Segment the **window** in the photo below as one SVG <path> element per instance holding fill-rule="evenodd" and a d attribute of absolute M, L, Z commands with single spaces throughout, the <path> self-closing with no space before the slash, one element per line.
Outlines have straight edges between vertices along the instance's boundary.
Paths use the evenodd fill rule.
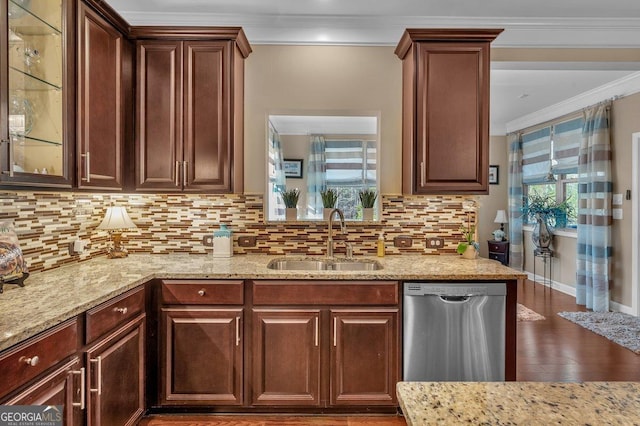
<path fill-rule="evenodd" d="M 570 208 L 565 224 L 561 217 L 559 224 L 551 223 L 551 225 L 563 228 L 575 228 L 577 224 L 578 182 L 578 157 L 582 134 L 583 117 L 579 117 L 563 121 L 523 134 L 523 180 L 525 197 L 532 193 L 554 197 L 558 203 L 567 202 Z"/>
<path fill-rule="evenodd" d="M 365 189 L 376 188 L 376 175 L 377 171 L 376 164 L 377 150 L 375 141 L 346 139 L 336 140 L 326 139 L 326 188 L 336 189 L 338 193 L 338 202 L 337 207 L 342 210 L 346 219 L 362 219 L 362 210 L 359 200 L 359 191 Z"/>

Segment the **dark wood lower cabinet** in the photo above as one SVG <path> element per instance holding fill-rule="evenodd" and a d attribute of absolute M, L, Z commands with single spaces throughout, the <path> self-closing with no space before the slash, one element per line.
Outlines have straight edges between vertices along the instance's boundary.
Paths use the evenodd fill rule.
<path fill-rule="evenodd" d="M 320 406 L 320 314 L 320 310 L 254 309 L 252 330 L 253 346 L 252 405 Z"/>
<path fill-rule="evenodd" d="M 76 357 L 51 373 L 43 377 L 14 397 L 2 404 L 11 405 L 58 405 L 63 406 L 63 411 L 62 416 L 64 425 L 71 426 L 79 426 L 84 424 L 83 412 L 84 408 L 82 404 L 84 396 L 81 393 L 83 388 L 81 382 L 83 375 L 80 359 Z"/>
<path fill-rule="evenodd" d="M 395 386 L 398 379 L 399 342 L 398 323 L 398 309 L 376 309 L 374 310 L 331 310 L 331 317 L 333 325 L 333 340 L 331 348 L 331 390 L 330 405 L 395 405 L 397 401 L 395 393 Z"/>
<path fill-rule="evenodd" d="M 114 331 L 86 350 L 87 385 L 87 423 L 93 426 L 128 425 L 135 425 L 144 412 L 145 372 L 144 362 L 145 358 L 145 315 L 143 314 Z"/>
<path fill-rule="evenodd" d="M 161 308 L 161 352 L 160 360 L 161 388 L 160 404 L 165 405 L 239 405 L 243 403 L 242 381 L 243 377 L 243 346 L 242 331 L 243 309 L 221 309 L 206 307 Z"/>

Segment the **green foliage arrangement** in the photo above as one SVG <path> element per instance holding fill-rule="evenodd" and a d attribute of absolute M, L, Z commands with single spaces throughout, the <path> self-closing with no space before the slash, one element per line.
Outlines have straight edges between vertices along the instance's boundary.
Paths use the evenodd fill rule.
<path fill-rule="evenodd" d="M 525 199 L 522 211 L 530 223 L 536 220 L 536 216 L 539 215 L 541 219 L 546 221 L 549 226 L 557 226 L 562 219 L 565 223 L 567 217 L 573 213 L 573 209 L 567 200 L 560 202 L 557 201 L 555 195 L 551 194 L 542 194 L 533 192 Z"/>
<path fill-rule="evenodd" d="M 359 191 L 359 197 L 361 204 L 363 208 L 373 208 L 374 206 L 375 201 L 377 198 L 377 194 L 375 190 L 371 189 L 364 189 Z"/>
<path fill-rule="evenodd" d="M 470 224 L 466 227 L 460 228 L 460 231 L 464 237 L 465 241 L 459 243 L 456 250 L 458 254 L 463 254 L 470 245 L 474 246 L 476 250 L 479 250 L 479 244 L 474 241 L 475 225 Z"/>
<path fill-rule="evenodd" d="M 281 195 L 284 203 L 287 208 L 296 208 L 299 199 L 300 193 L 299 189 L 295 188 L 297 189 L 286 190 L 281 192 Z"/>
<path fill-rule="evenodd" d="M 322 191 L 321 192 L 321 196 L 324 208 L 335 208 L 337 202 L 338 196 L 337 190 L 335 189 L 327 189 Z"/>

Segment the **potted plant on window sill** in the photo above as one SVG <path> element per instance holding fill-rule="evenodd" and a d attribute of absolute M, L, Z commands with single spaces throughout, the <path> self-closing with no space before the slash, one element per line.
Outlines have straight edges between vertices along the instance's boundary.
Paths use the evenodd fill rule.
<path fill-rule="evenodd" d="M 321 196 L 324 209 L 323 210 L 323 220 L 329 220 L 329 216 L 336 205 L 338 197 L 337 190 L 335 189 L 327 189 L 322 191 L 321 192 Z"/>
<path fill-rule="evenodd" d="M 297 205 L 300 195 L 300 191 L 296 188 L 297 189 L 284 190 L 281 194 L 283 201 L 285 205 L 285 219 L 288 221 L 293 221 L 297 220 Z"/>
<path fill-rule="evenodd" d="M 532 240 L 538 251 L 548 251 L 552 240 L 552 229 L 566 227 L 567 218 L 571 211 L 571 207 L 567 200 L 560 202 L 557 201 L 554 195 L 548 194 L 531 193 L 525 200 L 522 210 L 525 217 L 530 221 L 535 221 L 534 228 L 532 234 Z"/>
<path fill-rule="evenodd" d="M 475 230 L 475 225 L 469 225 L 460 229 L 464 237 L 465 241 L 459 243 L 457 247 L 457 253 L 461 254 L 463 258 L 468 259 L 476 259 L 478 255 L 479 249 L 479 244 L 474 240 Z"/>
<path fill-rule="evenodd" d="M 363 211 L 363 221 L 373 221 L 373 209 L 377 195 L 376 191 L 372 189 L 364 189 L 359 192 L 359 197 Z"/>

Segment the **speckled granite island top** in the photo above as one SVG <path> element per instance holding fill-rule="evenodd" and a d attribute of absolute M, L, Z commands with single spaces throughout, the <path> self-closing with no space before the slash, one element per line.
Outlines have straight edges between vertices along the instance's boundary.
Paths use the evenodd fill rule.
<path fill-rule="evenodd" d="M 7 348 L 89 309 L 153 278 L 198 279 L 204 278 L 225 279 L 278 279 L 381 280 L 415 280 L 422 279 L 465 280 L 524 279 L 525 275 L 489 259 L 465 260 L 458 256 L 391 256 L 377 259 L 384 266 L 381 270 L 352 272 L 340 271 L 281 271 L 268 269 L 267 265 L 274 256 L 246 255 L 223 259 L 215 259 L 208 255 L 156 255 L 132 255 L 123 259 L 109 259 L 103 257 L 45 272 L 32 274 L 25 282 L 25 288 L 5 284 L 5 293 L 0 295 L 0 351 Z"/>
<path fill-rule="evenodd" d="M 512 382 L 469 383 L 461 382 L 398 382 L 397 393 L 408 426 L 462 424 L 481 425 L 640 425 L 640 382 L 596 382 L 574 383 Z"/>

